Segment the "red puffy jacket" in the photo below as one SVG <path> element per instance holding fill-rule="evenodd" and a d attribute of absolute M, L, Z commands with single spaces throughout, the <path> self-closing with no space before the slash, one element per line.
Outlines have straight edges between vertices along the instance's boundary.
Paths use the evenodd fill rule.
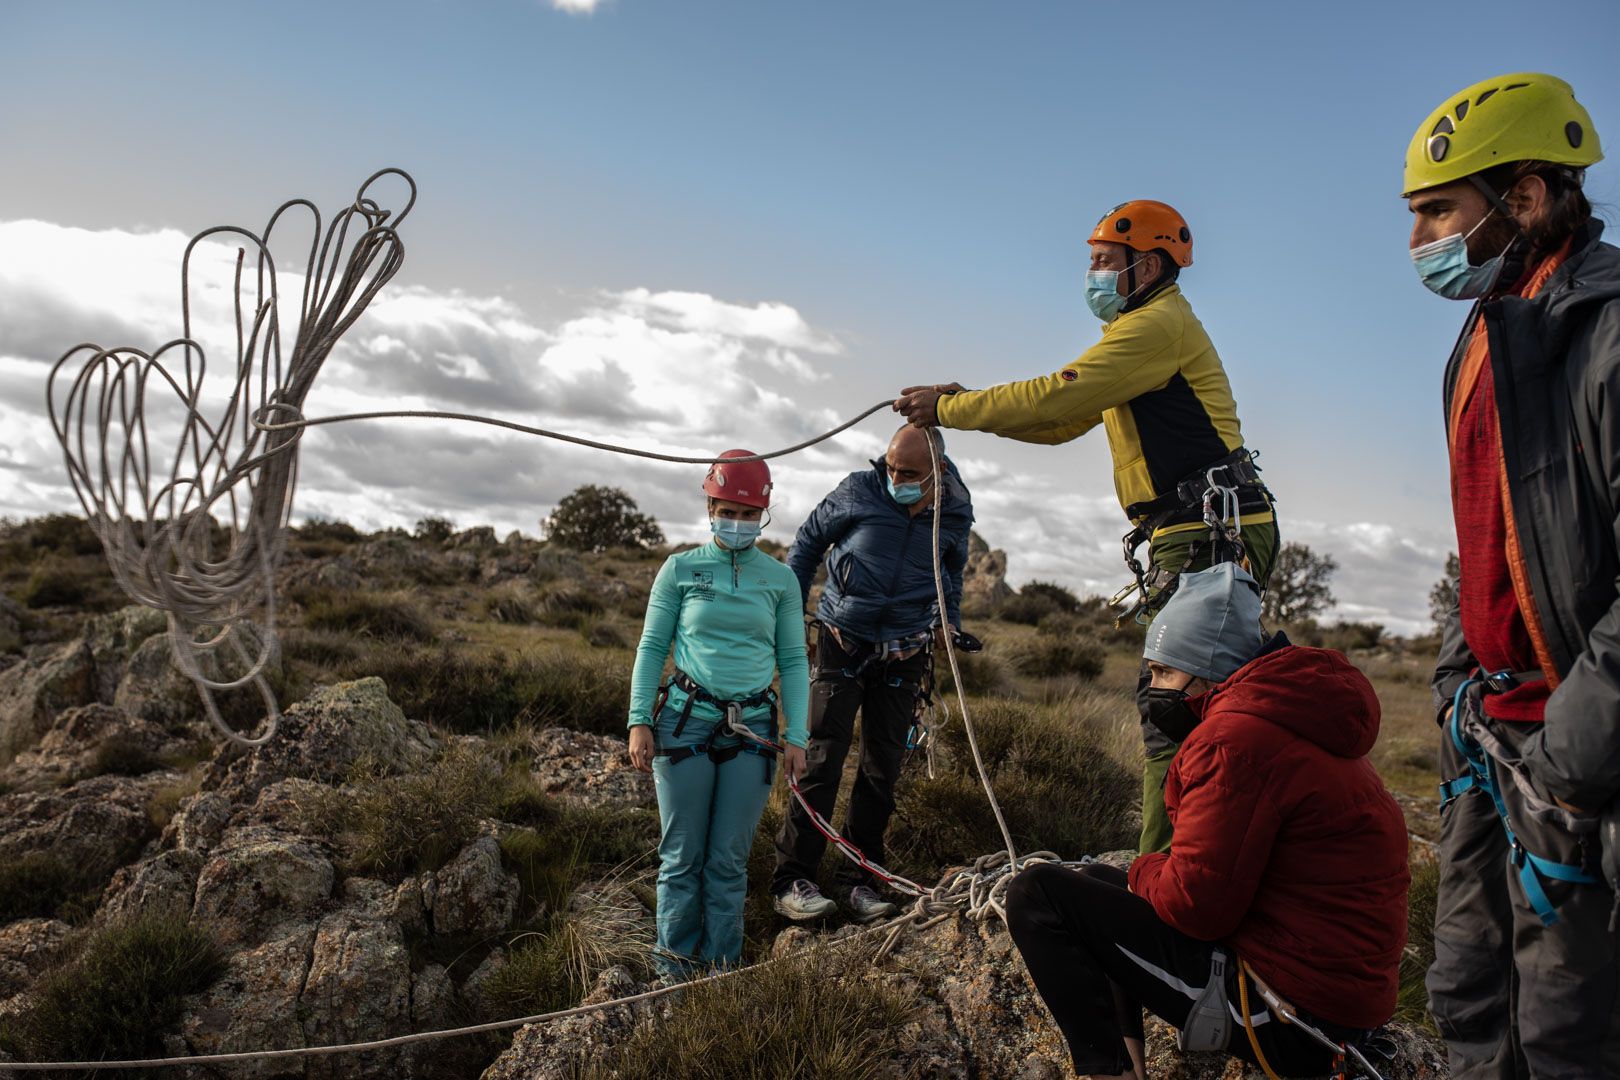
<path fill-rule="evenodd" d="M 1170 852 L 1144 855 L 1129 868 L 1130 889 L 1150 902 L 1161 919 L 1196 939 L 1226 941 L 1278 994 L 1319 1019 L 1351 1027 L 1375 1028 L 1393 1015 L 1407 926 L 1408 842 L 1403 814 L 1365 757 L 1377 738 L 1381 710 L 1371 683 L 1342 654 L 1281 643 L 1190 704 L 1203 718 L 1178 751 L 1168 775 L 1164 798 L 1175 831 Z"/>

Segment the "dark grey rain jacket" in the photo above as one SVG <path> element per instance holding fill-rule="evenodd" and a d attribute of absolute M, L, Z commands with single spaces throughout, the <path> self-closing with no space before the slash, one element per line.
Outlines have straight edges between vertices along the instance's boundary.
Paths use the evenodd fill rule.
<path fill-rule="evenodd" d="M 1523 551 L 1524 567 L 1559 683 L 1546 707 L 1545 723 L 1524 748 L 1526 767 L 1551 793 L 1576 806 L 1595 811 L 1620 793 L 1620 504 L 1620 249 L 1600 241 L 1603 224 L 1592 218 L 1574 240 L 1571 254 L 1533 299 L 1510 296 L 1482 300 L 1471 313 L 1449 361 L 1444 381 L 1445 415 L 1449 417 L 1461 361 L 1478 315 L 1485 319 L 1511 508 Z M 1433 687 L 1438 711 L 1450 706 L 1455 690 L 1476 668 L 1454 607 L 1446 623 Z"/>

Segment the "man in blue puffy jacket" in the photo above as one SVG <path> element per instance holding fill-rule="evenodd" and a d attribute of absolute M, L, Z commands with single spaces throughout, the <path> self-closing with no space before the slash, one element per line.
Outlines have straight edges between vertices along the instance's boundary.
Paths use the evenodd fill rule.
<path fill-rule="evenodd" d="M 828 575 L 816 614 L 820 625 L 813 647 L 807 767 L 799 785 L 804 798 L 823 818 L 831 819 L 858 712 L 862 716 L 860 761 L 842 834 L 875 864 L 883 861 L 883 843 L 919 691 L 930 660 L 929 639 L 946 626 L 960 626 L 959 605 L 973 517 L 969 494 L 954 464 L 944 457 L 939 432 L 907 426 L 895 435 L 884 458 L 849 476 L 819 504 L 799 530 L 787 559 L 806 596 L 824 555 Z M 774 885 L 776 912 L 794 920 L 825 916 L 837 906 L 814 883 L 827 842 L 797 803 L 792 803 L 778 839 Z M 895 906 L 883 900 L 869 875 L 852 863 L 840 862 L 837 883 L 853 916 L 864 923 L 894 913 Z M 944 467 L 941 501 L 940 547 L 948 610 L 939 613 L 933 568 L 934 493 L 929 438 L 935 439 Z"/>

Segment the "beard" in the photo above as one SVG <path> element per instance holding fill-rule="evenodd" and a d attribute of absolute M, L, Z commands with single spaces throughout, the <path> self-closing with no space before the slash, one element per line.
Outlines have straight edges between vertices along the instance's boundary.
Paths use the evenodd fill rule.
<path fill-rule="evenodd" d="M 1512 221 L 1504 218 L 1499 211 L 1493 211 L 1467 240 L 1466 247 L 1470 265 L 1479 266 L 1505 252 L 1519 234 L 1519 230 Z"/>

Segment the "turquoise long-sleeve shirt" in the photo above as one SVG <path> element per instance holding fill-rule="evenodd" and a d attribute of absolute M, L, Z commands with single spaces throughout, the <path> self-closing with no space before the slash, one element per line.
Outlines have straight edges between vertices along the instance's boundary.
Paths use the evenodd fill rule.
<path fill-rule="evenodd" d="M 666 657 L 673 642 L 675 665 L 718 699 L 744 699 L 769 686 L 778 670 L 781 676 L 781 710 L 785 723 L 785 740 L 799 747 L 807 746 L 809 683 L 800 584 L 791 569 L 752 546 L 736 552 L 711 543 L 670 556 L 661 568 L 652 588 L 632 677 L 628 726 L 653 723 L 652 710 Z M 711 722 L 720 718 L 719 710 L 707 703 L 696 703 L 691 716 Z M 672 687 L 670 705 L 681 708 L 687 695 Z"/>

